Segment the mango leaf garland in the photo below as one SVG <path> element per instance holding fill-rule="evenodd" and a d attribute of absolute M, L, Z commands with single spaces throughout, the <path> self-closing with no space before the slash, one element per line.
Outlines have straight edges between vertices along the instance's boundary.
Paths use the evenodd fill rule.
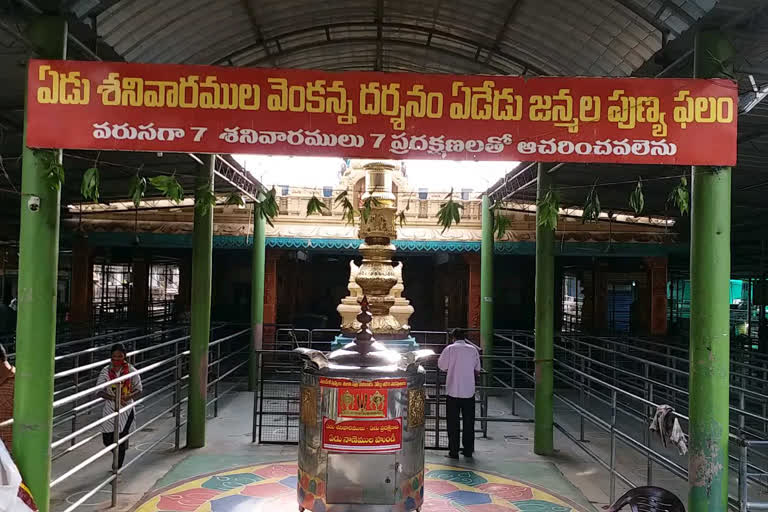
<path fill-rule="evenodd" d="M 256 208 L 256 212 L 260 217 L 265 219 L 268 224 L 272 227 L 274 227 L 273 220 L 279 213 L 279 206 L 276 200 L 276 190 L 274 186 L 269 191 L 265 193 L 261 201 L 254 203 L 254 208 Z"/>
<path fill-rule="evenodd" d="M 145 194 L 147 186 L 147 179 L 137 174 L 131 178 L 130 185 L 129 194 L 133 203 L 135 208 L 139 208 L 141 202 Z"/>
<path fill-rule="evenodd" d="M 87 169 L 83 175 L 81 185 L 81 194 L 83 198 L 97 203 L 99 199 L 99 194 L 100 176 L 98 168 L 93 167 L 88 169 Z"/>
<path fill-rule="evenodd" d="M 239 208 L 245 208 L 245 202 L 241 195 L 233 192 L 228 195 L 228 196 L 224 204 L 227 205 L 233 205 Z"/>
<path fill-rule="evenodd" d="M 184 199 L 184 192 L 182 187 L 174 176 L 168 176 L 163 175 L 159 176 L 150 177 L 149 179 L 150 184 L 162 193 L 168 199 L 178 204 Z"/>
<path fill-rule="evenodd" d="M 636 187 L 630 195 L 629 200 L 629 204 L 635 213 L 635 215 L 640 215 L 644 209 L 644 197 L 641 178 L 639 178 Z"/>
<path fill-rule="evenodd" d="M 346 224 L 355 224 L 355 209 L 349 197 L 348 190 L 344 190 L 337 195 L 335 199 L 335 203 L 336 207 L 341 206 L 342 210 L 342 219 L 344 219 Z"/>
<path fill-rule="evenodd" d="M 559 195 L 550 187 L 546 194 L 537 201 L 537 225 L 553 230 L 553 231 L 557 229 L 559 214 Z"/>
<path fill-rule="evenodd" d="M 498 240 L 502 239 L 511 224 L 511 220 L 501 212 L 500 208 L 493 208 L 494 217 L 493 215 L 493 221 L 494 237 Z"/>
<path fill-rule="evenodd" d="M 59 163 L 55 152 L 50 150 L 39 150 L 34 153 L 40 160 L 46 172 L 45 180 L 50 189 L 55 191 L 60 189 L 62 184 L 65 182 L 65 173 L 63 165 Z"/>
<path fill-rule="evenodd" d="M 314 195 L 310 199 L 307 204 L 306 216 L 308 216 L 316 214 L 320 215 L 324 215 L 328 208 L 326 204 Z"/>
<path fill-rule="evenodd" d="M 396 218 L 399 223 L 400 227 L 404 227 L 407 222 L 407 220 L 404 209 L 396 213 Z"/>
<path fill-rule="evenodd" d="M 679 209 L 681 215 L 685 215 L 689 210 L 689 196 L 686 176 L 681 176 L 680 183 L 675 186 L 668 197 L 667 202 L 672 204 Z"/>
<path fill-rule="evenodd" d="M 203 216 L 207 216 L 216 204 L 216 197 L 209 183 L 206 183 L 198 187 L 195 199 L 195 209 Z"/>
<path fill-rule="evenodd" d="M 378 207 L 382 205 L 379 199 L 373 196 L 368 196 L 363 202 L 361 210 L 360 209 L 361 221 L 363 223 L 367 223 L 370 217 L 373 207 Z"/>
<path fill-rule="evenodd" d="M 599 197 L 597 193 L 596 184 L 592 186 L 592 187 L 585 201 L 582 216 L 582 223 L 591 222 L 598 222 L 601 211 L 601 207 Z"/>
<path fill-rule="evenodd" d="M 453 188 L 451 192 L 445 196 L 446 202 L 441 204 L 437 213 L 438 225 L 443 227 L 441 234 L 451 227 L 453 223 L 459 224 L 461 217 L 461 212 L 464 206 L 461 204 L 453 200 Z"/>

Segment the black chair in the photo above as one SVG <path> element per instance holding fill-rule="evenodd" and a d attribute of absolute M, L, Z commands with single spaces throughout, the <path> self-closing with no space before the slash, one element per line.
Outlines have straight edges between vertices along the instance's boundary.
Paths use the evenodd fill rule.
<path fill-rule="evenodd" d="M 628 505 L 632 512 L 685 512 L 685 507 L 679 498 L 671 492 L 662 488 L 650 486 L 644 486 L 631 489 L 622 496 L 612 505 L 608 508 L 608 512 L 618 512 Z"/>

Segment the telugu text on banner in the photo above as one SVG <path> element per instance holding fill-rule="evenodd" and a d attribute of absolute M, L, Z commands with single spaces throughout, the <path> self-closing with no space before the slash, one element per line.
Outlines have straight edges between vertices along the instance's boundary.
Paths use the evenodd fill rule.
<path fill-rule="evenodd" d="M 321 71 L 97 62 L 31 60 L 29 66 L 27 110 L 27 142 L 30 147 L 107 150 L 330 156 L 397 159 L 405 158 L 710 165 L 733 165 L 736 161 L 737 84 L 728 80 L 677 79 L 466 76 L 363 72 L 334 73 Z"/>

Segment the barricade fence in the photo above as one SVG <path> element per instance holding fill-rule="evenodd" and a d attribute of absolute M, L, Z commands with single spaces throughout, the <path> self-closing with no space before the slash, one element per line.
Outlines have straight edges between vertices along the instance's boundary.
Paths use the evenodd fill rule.
<path fill-rule="evenodd" d="M 654 470 L 659 468 L 687 482 L 688 476 L 688 460 L 670 448 L 664 449 L 647 428 L 659 405 L 671 405 L 684 431 L 688 432 L 688 352 L 681 347 L 662 347 L 656 342 L 637 339 L 625 341 L 613 338 L 571 335 L 563 333 L 555 338 L 554 374 L 556 403 L 555 428 L 608 471 L 610 480 L 610 501 L 615 500 L 617 479 L 630 487 L 654 484 Z M 733 509 L 747 506 L 749 490 L 763 494 L 768 490 L 768 442 L 764 442 L 768 419 L 763 412 L 768 395 L 763 394 L 766 383 L 762 377 L 763 367 L 745 363 L 743 353 L 731 361 L 731 396 L 729 445 L 730 492 L 729 503 Z M 514 332 L 495 336 L 496 348 L 506 342 L 513 357 L 503 364 L 513 369 L 513 380 L 523 378 L 532 386 L 535 378 L 533 369 L 534 335 L 529 332 Z M 631 449 L 646 459 L 645 481 L 638 481 L 619 471 L 616 462 L 616 452 L 619 447 Z M 606 433 L 609 437 L 608 449 L 601 452 L 596 445 L 590 445 L 585 426 Z M 533 409 L 532 394 L 518 390 L 512 393 L 513 401 L 520 400 Z M 750 510 L 768 509 L 768 504 L 749 502 Z M 746 446 L 752 458 L 748 462 Z"/>
<path fill-rule="evenodd" d="M 187 401 L 189 342 L 188 326 L 181 326 L 142 334 L 139 329 L 128 329 L 120 332 L 57 344 L 54 404 L 54 437 L 51 446 L 53 464 L 50 488 L 56 489 L 80 472 L 107 459 L 111 470 L 106 478 L 101 478 L 74 501 L 56 509 L 65 512 L 75 511 L 103 489 L 110 487 L 111 507 L 118 504 L 119 476 L 130 470 L 148 453 L 172 436 L 175 450 L 181 447 L 185 417 L 184 405 Z M 225 324 L 212 326 L 209 348 L 208 415 L 216 418 L 220 400 L 238 387 L 240 381 L 246 375 L 251 345 L 250 328 Z M 110 363 L 110 349 L 114 342 L 121 342 L 128 349 L 127 360 L 136 367 L 135 371 L 102 384 L 97 384 L 98 373 Z M 122 386 L 115 385 L 139 375 L 143 386 L 143 394 L 131 403 L 121 401 Z M 139 435 L 150 433 L 146 449 L 133 451 L 120 469 L 118 463 L 120 447 Z M 135 428 L 123 436 L 119 429 L 118 414 L 127 415 L 132 411 L 136 414 Z M 102 414 L 105 401 L 97 394 L 109 388 L 115 390 L 115 412 Z M 102 447 L 102 433 L 106 433 L 103 425 L 113 423 L 112 442 Z M 13 420 L 8 420 L 0 426 L 12 425 Z"/>

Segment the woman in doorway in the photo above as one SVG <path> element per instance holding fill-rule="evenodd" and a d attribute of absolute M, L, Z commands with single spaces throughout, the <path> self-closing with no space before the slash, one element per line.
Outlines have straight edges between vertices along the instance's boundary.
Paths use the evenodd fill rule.
<path fill-rule="evenodd" d="M 102 369 L 97 380 L 98 385 L 117 379 L 130 373 L 136 372 L 136 368 L 129 364 L 126 359 L 127 353 L 125 347 L 121 344 L 116 344 L 111 349 L 111 363 Z M 132 403 L 134 399 L 139 397 L 142 391 L 142 384 L 139 374 L 134 376 L 119 383 L 120 387 L 121 409 Z M 112 385 L 99 392 L 98 396 L 104 400 L 102 417 L 107 416 L 115 412 L 115 396 L 117 392 L 117 385 Z M 128 411 L 119 414 L 119 436 L 121 440 L 134 429 L 135 417 L 135 411 L 133 407 Z M 114 417 L 101 425 L 103 443 L 106 448 L 114 442 Z M 118 469 L 123 466 L 125 455 L 128 445 L 128 440 L 120 444 L 118 451 Z"/>

